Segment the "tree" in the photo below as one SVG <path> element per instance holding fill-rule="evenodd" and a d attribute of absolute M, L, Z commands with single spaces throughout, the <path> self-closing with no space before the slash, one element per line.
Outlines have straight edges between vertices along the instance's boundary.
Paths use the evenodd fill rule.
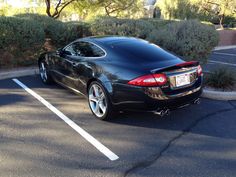
<path fill-rule="evenodd" d="M 72 3 L 73 8 L 74 6 L 74 11 L 76 11 L 81 17 L 81 19 L 92 19 L 98 16 L 106 16 L 121 17 L 136 18 L 143 17 L 143 0 L 82 0 L 78 1 L 78 0 L 74 3 Z"/>
<path fill-rule="evenodd" d="M 162 0 L 158 1 L 157 6 L 160 7 L 162 16 L 167 19 L 194 19 L 196 18 L 205 21 L 213 21 L 218 18 L 219 19 L 219 23 L 223 28 L 223 22 L 224 24 L 225 17 L 229 17 L 233 18 L 236 14 L 236 0 Z"/>
<path fill-rule="evenodd" d="M 101 4 L 104 8 L 107 16 L 111 16 L 112 14 L 116 16 L 121 12 L 127 10 L 131 8 L 135 5 L 135 0 L 115 0 L 111 1 L 103 0 L 101 3 Z"/>
<path fill-rule="evenodd" d="M 55 19 L 59 17 L 64 8 L 73 2 L 77 1 L 75 0 L 58 0 L 55 5 L 53 12 L 52 11 L 52 1 L 50 0 L 45 0 L 46 8 L 46 12 L 49 17 L 55 18 Z"/>
<path fill-rule="evenodd" d="M 236 13 L 236 0 L 203 0 L 202 5 L 201 5 L 203 9 L 214 15 L 217 15 L 219 19 L 219 22 L 221 26 L 221 28 L 223 28 L 224 20 L 227 15 L 232 15 Z"/>

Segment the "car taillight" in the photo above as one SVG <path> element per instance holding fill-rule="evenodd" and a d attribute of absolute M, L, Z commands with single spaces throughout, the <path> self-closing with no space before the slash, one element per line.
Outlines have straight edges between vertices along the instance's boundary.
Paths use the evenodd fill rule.
<path fill-rule="evenodd" d="M 200 65 L 199 64 L 197 70 L 198 76 L 201 76 L 202 74 L 202 69 Z"/>
<path fill-rule="evenodd" d="M 152 74 L 148 75 L 142 76 L 128 82 L 128 84 L 138 86 L 161 86 L 165 84 L 166 84 L 167 80 L 167 78 L 165 74 Z"/>

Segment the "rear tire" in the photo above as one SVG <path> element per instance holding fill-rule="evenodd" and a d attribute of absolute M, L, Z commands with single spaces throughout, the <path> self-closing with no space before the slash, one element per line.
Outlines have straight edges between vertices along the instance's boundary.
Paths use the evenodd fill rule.
<path fill-rule="evenodd" d="M 88 103 L 91 110 L 95 117 L 101 120 L 108 120 L 112 118 L 114 118 L 115 115 L 116 117 L 116 112 L 114 111 L 113 106 L 111 102 L 107 92 L 105 88 L 99 82 L 95 81 L 94 81 L 89 85 L 88 92 Z"/>
<path fill-rule="evenodd" d="M 51 76 L 48 70 L 48 67 L 45 61 L 45 59 L 41 59 L 43 60 L 40 60 L 39 65 L 39 71 L 40 77 L 43 83 L 46 84 L 51 84 L 53 81 Z"/>

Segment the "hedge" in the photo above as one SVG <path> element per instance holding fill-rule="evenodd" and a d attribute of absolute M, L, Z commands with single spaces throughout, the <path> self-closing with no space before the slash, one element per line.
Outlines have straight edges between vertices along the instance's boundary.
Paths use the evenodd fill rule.
<path fill-rule="evenodd" d="M 3 53 L 0 57 L 0 68 L 23 66 L 31 65 L 37 63 L 37 59 L 39 54 L 43 51 L 45 40 L 46 38 L 50 38 L 55 48 L 61 47 L 70 42 L 78 38 L 91 35 L 88 24 L 80 22 L 72 22 L 64 23 L 46 16 L 35 14 L 20 14 L 13 17 L 8 17 L 0 16 L 0 53 Z"/>
<path fill-rule="evenodd" d="M 37 52 L 42 47 L 40 47 L 45 38 L 43 29 L 41 27 L 39 22 L 28 19 L 23 19 L 16 17 L 0 17 L 0 50 L 1 54 L 0 59 L 0 67 L 6 65 L 10 67 L 12 66 L 13 67 L 19 65 L 26 65 L 34 63 L 30 61 L 29 58 L 34 57 L 35 52 Z M 24 57 L 30 57 L 28 58 L 24 59 L 26 58 Z"/>
<path fill-rule="evenodd" d="M 139 19 L 141 20 L 129 19 L 120 19 L 109 17 L 102 17 L 104 18 L 99 18 L 95 20 L 91 23 L 91 31 L 93 35 L 112 35 L 131 36 L 145 39 L 148 35 L 150 33 L 151 33 L 154 28 L 154 26 L 149 22 L 145 20 Z"/>
<path fill-rule="evenodd" d="M 89 22 L 62 22 L 43 15 L 31 14 L 21 14 L 14 17 L 6 17 L 0 16 L 0 52 L 3 53 L 0 58 L 0 67 L 10 67 L 23 66 L 36 63 L 38 54 L 43 51 L 45 40 L 46 38 L 50 38 L 55 49 L 56 48 L 61 47 L 70 42 L 78 38 L 94 35 L 111 35 L 132 36 L 148 40 L 180 56 L 187 60 L 198 60 L 205 63 L 211 50 L 217 45 L 218 41 L 217 33 L 211 25 L 202 23 L 196 20 L 180 21 L 174 21 L 150 19 L 121 19 L 109 17 L 101 17 Z"/>
<path fill-rule="evenodd" d="M 91 26 L 91 31 L 96 35 L 115 35 L 132 36 L 142 38 L 154 43 L 182 57 L 187 61 L 192 60 L 196 60 L 202 63 L 206 63 L 208 57 L 211 51 L 218 43 L 218 34 L 215 30 L 213 26 L 208 24 L 202 23 L 197 20 L 177 21 L 159 20 L 151 19 L 147 20 L 147 19 L 134 20 L 128 19 L 106 18 L 103 19 L 99 18 L 94 21 Z"/>
<path fill-rule="evenodd" d="M 165 49 L 173 52 L 182 57 L 187 61 L 194 60 L 200 61 L 202 63 L 206 63 L 209 56 L 213 48 L 218 45 L 219 38 L 218 34 L 215 30 L 213 26 L 201 23 L 197 20 L 189 20 L 187 21 L 173 22 L 173 23 L 166 25 L 166 27 L 158 31 L 154 31 L 149 35 L 148 40 L 159 45 Z"/>
<path fill-rule="evenodd" d="M 91 35 L 90 31 L 89 33 L 89 28 L 88 24 L 81 22 L 68 22 L 64 23 L 58 20 L 56 20 L 47 16 L 35 14 L 20 14 L 16 16 L 22 19 L 26 19 L 33 20 L 39 22 L 44 31 L 46 38 L 50 38 L 57 47 L 59 46 L 59 47 L 65 44 L 66 43 L 70 42 L 77 38 L 81 38 L 82 37 Z"/>

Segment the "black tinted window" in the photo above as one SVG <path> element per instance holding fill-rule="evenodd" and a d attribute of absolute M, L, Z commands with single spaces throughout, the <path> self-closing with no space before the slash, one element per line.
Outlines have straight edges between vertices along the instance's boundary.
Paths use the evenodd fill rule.
<path fill-rule="evenodd" d="M 144 62 L 148 61 L 153 62 L 160 61 L 160 62 L 169 60 L 176 59 L 176 57 L 155 45 L 142 41 L 136 40 L 132 40 L 134 41 L 122 41 L 111 44 L 116 51 L 120 53 L 122 53 L 127 56 L 127 55 L 131 55 L 130 59 L 132 59 L 139 62 Z"/>
<path fill-rule="evenodd" d="M 105 55 L 105 52 L 99 47 L 94 44 L 86 42 L 79 42 L 75 43 L 74 49 L 76 52 L 78 56 L 87 57 L 101 57 Z"/>
<path fill-rule="evenodd" d="M 85 42 L 76 42 L 74 43 L 73 43 L 65 48 L 64 50 L 67 55 L 79 56 L 84 57 L 101 57 L 105 55 L 105 52 L 99 47 L 91 43 Z"/>

